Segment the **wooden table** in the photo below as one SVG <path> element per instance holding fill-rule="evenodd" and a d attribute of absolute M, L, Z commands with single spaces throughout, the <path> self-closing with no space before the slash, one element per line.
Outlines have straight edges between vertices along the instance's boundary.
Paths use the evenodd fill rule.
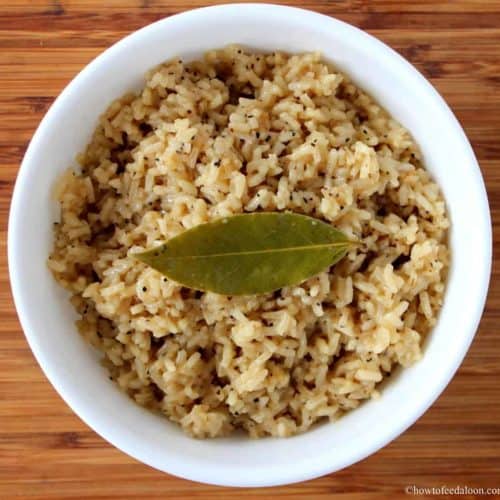
<path fill-rule="evenodd" d="M 0 498 L 167 498 L 171 499 L 204 498 L 326 498 L 339 494 L 349 498 L 376 499 L 404 495 L 405 485 L 438 486 L 500 487 L 500 287 L 498 266 L 494 268 L 489 298 L 479 332 L 460 370 L 439 400 L 410 430 L 375 455 L 341 472 L 305 483 L 278 488 L 235 490 L 197 484 L 163 474 L 133 460 L 104 441 L 76 417 L 50 386 L 31 354 L 18 323 L 9 288 L 6 255 L 7 216 L 15 176 L 28 142 L 48 106 L 75 74 L 106 47 L 141 26 L 177 12 L 212 3 L 204 0 L 16 0 L 1 0 L 0 11 L 0 281 Z M 374 34 L 404 55 L 428 77 L 446 99 L 465 128 L 478 157 L 488 189 L 494 222 L 500 222 L 500 0 L 477 0 L 445 2 L 363 1 L 293 0 L 293 4 L 334 16 Z M 495 244 L 499 244 L 500 232 L 495 231 Z"/>

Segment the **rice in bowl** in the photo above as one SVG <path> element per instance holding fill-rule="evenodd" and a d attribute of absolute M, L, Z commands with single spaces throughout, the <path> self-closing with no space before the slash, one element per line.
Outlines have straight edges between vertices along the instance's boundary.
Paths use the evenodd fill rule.
<path fill-rule="evenodd" d="M 56 279 L 72 293 L 72 302 L 82 318 L 76 323 L 83 336 L 102 353 L 111 376 L 136 402 L 163 413 L 195 437 L 216 437 L 242 428 L 251 436 L 286 436 L 305 431 L 318 420 L 335 419 L 377 394 L 377 385 L 399 365 L 408 366 L 420 358 L 422 340 L 434 325 L 443 299 L 448 262 L 447 231 L 449 224 L 442 194 L 423 166 L 418 147 L 408 132 L 342 74 L 321 60 L 320 54 L 255 54 L 235 46 L 207 53 L 204 60 L 187 64 L 178 59 L 151 70 L 139 95 L 127 95 L 112 104 L 103 115 L 88 147 L 80 157 L 81 171 L 67 171 L 55 191 L 61 206 L 61 221 L 56 225 L 54 250 L 48 261 Z M 257 211 L 292 211 L 323 219 L 363 243 L 337 265 L 297 286 L 262 295 L 234 297 L 186 289 L 136 260 L 131 254 L 153 247 L 195 225 L 233 214 Z"/>

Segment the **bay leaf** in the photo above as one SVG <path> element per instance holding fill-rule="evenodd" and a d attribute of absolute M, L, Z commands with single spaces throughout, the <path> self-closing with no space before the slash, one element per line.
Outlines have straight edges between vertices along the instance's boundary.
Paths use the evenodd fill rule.
<path fill-rule="evenodd" d="M 247 295 L 271 292 L 285 286 L 295 285 L 320 272 L 339 261 L 356 243 L 350 240 L 345 234 L 326 223 L 308 216 L 286 212 L 265 212 L 236 215 L 199 225 L 182 233 L 160 246 L 134 255 L 137 259 L 149 265 L 171 279 L 189 288 L 227 295 Z"/>

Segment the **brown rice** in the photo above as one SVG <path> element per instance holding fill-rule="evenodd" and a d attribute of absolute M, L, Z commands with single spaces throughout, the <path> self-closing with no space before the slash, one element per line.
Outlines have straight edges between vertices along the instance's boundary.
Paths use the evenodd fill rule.
<path fill-rule="evenodd" d="M 422 340 L 433 327 L 443 299 L 449 256 L 446 237 L 449 224 L 441 192 L 423 167 L 420 152 L 410 134 L 349 79 L 321 60 L 319 53 L 298 55 L 250 53 L 237 46 L 207 53 L 203 61 L 187 63 L 175 59 L 149 72 L 142 92 L 117 99 L 102 116 L 88 148 L 79 158 L 81 170 L 69 170 L 59 182 L 55 193 L 61 205 L 61 221 L 56 225 L 54 250 L 48 261 L 56 279 L 72 293 L 72 302 L 81 317 L 76 324 L 82 335 L 102 353 L 112 379 L 138 403 L 161 412 L 195 437 L 216 437 L 242 428 L 252 436 L 287 436 L 304 431 L 319 420 L 334 420 L 366 399 L 378 397 L 377 385 L 398 366 L 408 366 L 420 358 Z M 230 297 L 186 289 L 133 258 L 131 254 L 156 245 L 196 225 L 230 214 L 259 211 L 295 211 L 323 219 L 364 243 L 334 267 L 298 285 L 270 294 L 242 297 Z"/>

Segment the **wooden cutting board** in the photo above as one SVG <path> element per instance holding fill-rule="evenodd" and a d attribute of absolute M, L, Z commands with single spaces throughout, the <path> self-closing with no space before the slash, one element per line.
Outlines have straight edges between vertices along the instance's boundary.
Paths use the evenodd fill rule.
<path fill-rule="evenodd" d="M 104 441 L 76 417 L 50 386 L 31 354 L 18 323 L 9 288 L 6 253 L 7 216 L 16 173 L 31 136 L 51 102 L 76 73 L 105 48 L 132 31 L 162 17 L 212 3 L 204 0 L 2 0 L 0 7 L 0 319 L 0 498 L 130 498 L 160 498 L 177 499 L 200 498 L 331 498 L 338 494 L 350 499 L 382 499 L 405 495 L 405 486 L 500 487 L 500 288 L 498 266 L 494 266 L 489 298 L 479 332 L 461 368 L 442 396 L 414 426 L 380 452 L 357 464 L 335 474 L 304 483 L 277 488 L 235 490 L 197 484 L 163 474 L 133 460 Z M 494 224 L 500 217 L 500 0 L 423 1 L 295 0 L 289 3 L 331 15 L 355 25 L 380 38 L 405 56 L 428 77 L 449 103 L 463 125 L 473 145 L 486 180 Z M 500 229 L 495 227 L 494 242 L 499 243 Z M 495 264 L 500 255 L 495 249 Z"/>

